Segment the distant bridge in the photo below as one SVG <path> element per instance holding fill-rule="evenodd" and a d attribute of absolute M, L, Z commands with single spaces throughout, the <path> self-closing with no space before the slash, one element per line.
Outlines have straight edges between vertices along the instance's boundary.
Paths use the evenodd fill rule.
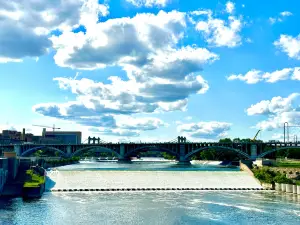
<path fill-rule="evenodd" d="M 231 142 L 224 143 L 216 142 L 189 142 L 183 137 L 179 137 L 174 140 L 169 142 L 147 143 L 107 143 L 98 141 L 98 143 L 88 144 L 22 144 L 0 145 L 0 150 L 5 151 L 15 151 L 18 156 L 27 156 L 39 150 L 43 149 L 58 152 L 64 157 L 69 157 L 78 156 L 85 151 L 106 152 L 114 153 L 120 161 L 125 161 L 130 160 L 130 157 L 136 155 L 141 152 L 152 151 L 166 152 L 176 157 L 179 162 L 189 162 L 192 156 L 202 151 L 210 149 L 214 149 L 222 151 L 233 151 L 240 155 L 241 159 L 250 159 L 254 160 L 257 158 L 262 158 L 271 153 L 281 150 L 292 148 L 300 148 L 300 143 L 266 142 L 268 143 L 258 142 L 237 142 L 239 143 Z"/>

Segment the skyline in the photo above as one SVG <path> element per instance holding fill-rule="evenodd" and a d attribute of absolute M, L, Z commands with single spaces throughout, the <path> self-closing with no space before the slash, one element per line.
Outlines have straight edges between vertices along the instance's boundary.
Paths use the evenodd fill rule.
<path fill-rule="evenodd" d="M 26 4 L 21 1 L 13 0 L 0 7 L 0 69 L 1 73 L 0 90 L 2 109 L 0 113 L 0 130 L 12 128 L 19 130 L 23 128 L 37 136 L 43 129 L 31 126 L 37 124 L 50 126 L 54 124 L 64 130 L 82 131 L 84 141 L 89 136 L 95 136 L 109 142 L 146 140 L 153 141 L 158 139 L 171 140 L 178 136 L 186 136 L 188 140 L 203 141 L 217 140 L 227 137 L 253 138 L 258 129 L 264 130 L 259 138 L 264 140 L 283 139 L 283 123 L 288 121 L 290 125 L 300 125 L 300 92 L 299 88 L 300 74 L 300 32 L 297 26 L 300 2 L 272 1 L 272 9 L 267 2 L 243 0 L 231 1 L 198 1 L 186 3 L 182 0 L 125 0 L 107 1 L 87 0 L 77 1 L 73 0 L 52 2 L 42 1 L 30 1 Z M 300 128 L 294 132 L 300 134 Z"/>

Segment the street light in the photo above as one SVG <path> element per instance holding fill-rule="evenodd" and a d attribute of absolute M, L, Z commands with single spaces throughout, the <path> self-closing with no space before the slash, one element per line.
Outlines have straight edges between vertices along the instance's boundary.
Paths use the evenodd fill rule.
<path fill-rule="evenodd" d="M 285 122 L 284 125 L 284 142 L 285 144 L 286 130 L 286 126 L 287 128 L 287 141 L 289 141 L 289 137 L 288 126 L 288 122 Z"/>

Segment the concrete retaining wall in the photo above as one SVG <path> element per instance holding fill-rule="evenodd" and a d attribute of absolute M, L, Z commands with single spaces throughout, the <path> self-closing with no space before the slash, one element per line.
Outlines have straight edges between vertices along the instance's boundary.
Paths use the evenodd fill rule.
<path fill-rule="evenodd" d="M 291 193 L 300 195 L 300 185 L 286 184 L 281 184 L 275 183 L 275 190 L 278 191 L 284 192 L 287 193 Z"/>

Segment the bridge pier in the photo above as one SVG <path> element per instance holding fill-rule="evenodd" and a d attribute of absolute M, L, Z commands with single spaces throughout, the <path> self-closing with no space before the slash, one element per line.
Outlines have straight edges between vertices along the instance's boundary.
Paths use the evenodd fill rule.
<path fill-rule="evenodd" d="M 22 154 L 21 150 L 21 146 L 19 145 L 14 145 L 14 151 L 16 154 L 16 156 L 21 156 Z"/>
<path fill-rule="evenodd" d="M 185 146 L 184 144 L 180 144 L 180 152 L 178 164 L 181 165 L 189 165 L 191 164 L 189 159 L 186 159 L 185 154 Z"/>
<path fill-rule="evenodd" d="M 69 144 L 66 149 L 67 149 L 67 151 L 66 155 L 69 159 L 72 155 L 72 148 Z"/>
<path fill-rule="evenodd" d="M 256 160 L 257 156 L 257 145 L 253 144 L 251 146 L 251 157 L 250 155 L 251 159 L 252 160 Z"/>
<path fill-rule="evenodd" d="M 130 159 L 125 157 L 125 146 L 124 144 L 120 144 L 120 159 L 119 157 L 118 162 L 123 163 L 127 163 L 132 161 Z"/>

